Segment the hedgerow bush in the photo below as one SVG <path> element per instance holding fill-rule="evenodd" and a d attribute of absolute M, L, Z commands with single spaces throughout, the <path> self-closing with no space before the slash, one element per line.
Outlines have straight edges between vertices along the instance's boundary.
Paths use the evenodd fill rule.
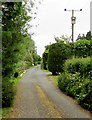
<path fill-rule="evenodd" d="M 74 74 L 77 72 L 79 72 L 81 76 L 83 76 L 87 77 L 91 74 L 92 70 L 92 64 L 91 60 L 92 58 L 90 57 L 86 57 L 88 58 L 78 58 L 68 59 L 65 63 L 64 67 L 64 71 L 67 72 Z"/>
<path fill-rule="evenodd" d="M 63 71 L 63 66 L 66 59 L 70 57 L 71 53 L 71 51 L 69 47 L 62 41 L 61 42 L 55 43 L 54 43 L 51 45 L 50 46 L 48 54 L 48 69 L 51 73 L 52 72 L 53 75 L 59 74 L 58 73 Z"/>
<path fill-rule="evenodd" d="M 70 60 L 67 60 L 65 63 L 64 69 L 64 73 L 61 74 L 58 79 L 58 85 L 60 89 L 66 93 L 66 94 L 71 96 L 77 100 L 77 102 L 85 108 L 91 111 L 92 111 L 92 67 L 91 58 L 89 57 L 85 58 L 76 58 L 76 59 L 74 58 Z"/>
<path fill-rule="evenodd" d="M 67 73 L 63 74 L 61 74 L 58 79 L 58 84 L 59 88 L 63 91 L 68 95 L 76 99 L 76 100 L 80 105 L 89 110 L 92 111 L 92 80 L 91 80 L 87 78 L 81 78 L 79 74 L 79 73 L 72 74 L 70 73 L 65 74 Z"/>
<path fill-rule="evenodd" d="M 13 101 L 16 91 L 14 87 L 14 82 L 11 82 L 9 79 L 5 78 L 1 81 L 3 81 L 2 84 L 2 107 L 10 107 L 12 105 Z"/>
<path fill-rule="evenodd" d="M 82 40 L 78 40 L 78 41 L 74 43 L 74 49 L 73 47 L 74 55 L 80 57 L 84 57 L 91 56 L 92 54 L 92 41 L 84 39 Z"/>
<path fill-rule="evenodd" d="M 45 51 L 42 56 L 41 67 L 43 69 L 47 70 L 48 69 L 47 65 L 48 55 L 48 50 L 45 50 Z"/>

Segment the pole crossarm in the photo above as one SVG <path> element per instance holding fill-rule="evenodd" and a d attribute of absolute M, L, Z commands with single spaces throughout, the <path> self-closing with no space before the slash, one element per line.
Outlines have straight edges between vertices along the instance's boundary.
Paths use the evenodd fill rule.
<path fill-rule="evenodd" d="M 64 9 L 64 11 L 71 11 L 69 12 L 74 11 L 78 12 L 83 10 L 82 9 L 78 10 L 70 10 Z"/>

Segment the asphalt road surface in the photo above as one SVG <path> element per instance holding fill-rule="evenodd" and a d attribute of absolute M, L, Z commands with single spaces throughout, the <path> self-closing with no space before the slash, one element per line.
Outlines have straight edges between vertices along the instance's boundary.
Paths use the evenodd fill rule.
<path fill-rule="evenodd" d="M 77 104 L 74 100 L 69 97 L 65 95 L 56 87 L 49 81 L 46 75 L 51 74 L 50 72 L 46 72 L 40 69 L 40 66 L 37 66 L 32 68 L 27 70 L 27 71 L 23 77 L 20 81 L 18 85 L 17 93 L 13 108 L 11 113 L 10 114 L 9 118 L 91 118 L 91 116 L 89 112 L 83 109 L 78 105 Z"/>

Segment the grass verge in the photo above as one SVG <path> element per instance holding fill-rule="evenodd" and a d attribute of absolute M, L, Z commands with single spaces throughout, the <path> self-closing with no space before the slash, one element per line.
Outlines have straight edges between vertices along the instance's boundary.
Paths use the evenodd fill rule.
<path fill-rule="evenodd" d="M 48 78 L 54 85 L 58 87 L 58 79 L 59 75 L 52 75 L 50 74 L 47 76 Z"/>
<path fill-rule="evenodd" d="M 10 113 L 12 111 L 12 107 L 13 105 L 10 107 L 8 107 L 0 109 L 0 114 L 1 112 L 0 119 L 2 117 L 3 118 L 7 118 L 7 117 Z M 14 88 L 17 89 L 17 86 L 19 82 L 25 73 L 27 71 L 22 71 L 18 77 L 11 80 L 12 81 L 14 82 Z M 15 98 L 15 97 L 14 96 L 14 98 Z M 14 100 L 13 99 L 13 101 L 14 101 Z"/>

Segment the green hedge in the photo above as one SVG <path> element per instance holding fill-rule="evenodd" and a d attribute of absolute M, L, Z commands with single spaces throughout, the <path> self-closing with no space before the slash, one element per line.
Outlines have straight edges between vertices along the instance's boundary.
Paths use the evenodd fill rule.
<path fill-rule="evenodd" d="M 59 76 L 58 81 L 58 85 L 60 89 L 66 93 L 66 94 L 71 96 L 77 100 L 80 105 L 89 110 L 92 111 L 92 69 L 91 58 L 89 57 L 85 58 L 76 58 L 76 59 L 74 58 L 70 60 L 67 60 L 65 64 L 64 71 L 64 73 Z"/>
<path fill-rule="evenodd" d="M 48 69 L 51 73 L 52 72 L 53 75 L 58 74 L 58 73 L 63 71 L 63 66 L 65 62 L 65 60 L 69 58 L 71 54 L 71 51 L 69 47 L 62 41 L 58 43 L 52 43 L 54 44 L 50 45 L 48 56 Z"/>
<path fill-rule="evenodd" d="M 91 63 L 92 58 L 90 57 L 86 57 L 88 58 L 78 58 L 68 59 L 65 63 L 64 67 L 64 71 L 67 72 L 74 74 L 77 72 L 79 72 L 82 77 L 85 76 L 86 77 L 91 76 L 92 72 L 92 61 Z"/>
<path fill-rule="evenodd" d="M 81 57 L 85 57 L 90 56 L 92 55 L 92 41 L 90 40 L 82 39 L 84 40 L 78 40 L 78 41 L 74 43 L 74 49 L 73 47 L 74 51 L 73 49 L 75 56 Z"/>
<path fill-rule="evenodd" d="M 11 82 L 9 79 L 5 78 L 2 80 L 2 105 L 3 109 L 5 107 L 10 107 L 12 105 L 13 101 L 16 91 L 14 86 L 14 82 Z"/>
<path fill-rule="evenodd" d="M 48 69 L 47 65 L 48 55 L 48 50 L 45 50 L 45 51 L 42 56 L 41 67 L 43 69 L 47 70 Z"/>

